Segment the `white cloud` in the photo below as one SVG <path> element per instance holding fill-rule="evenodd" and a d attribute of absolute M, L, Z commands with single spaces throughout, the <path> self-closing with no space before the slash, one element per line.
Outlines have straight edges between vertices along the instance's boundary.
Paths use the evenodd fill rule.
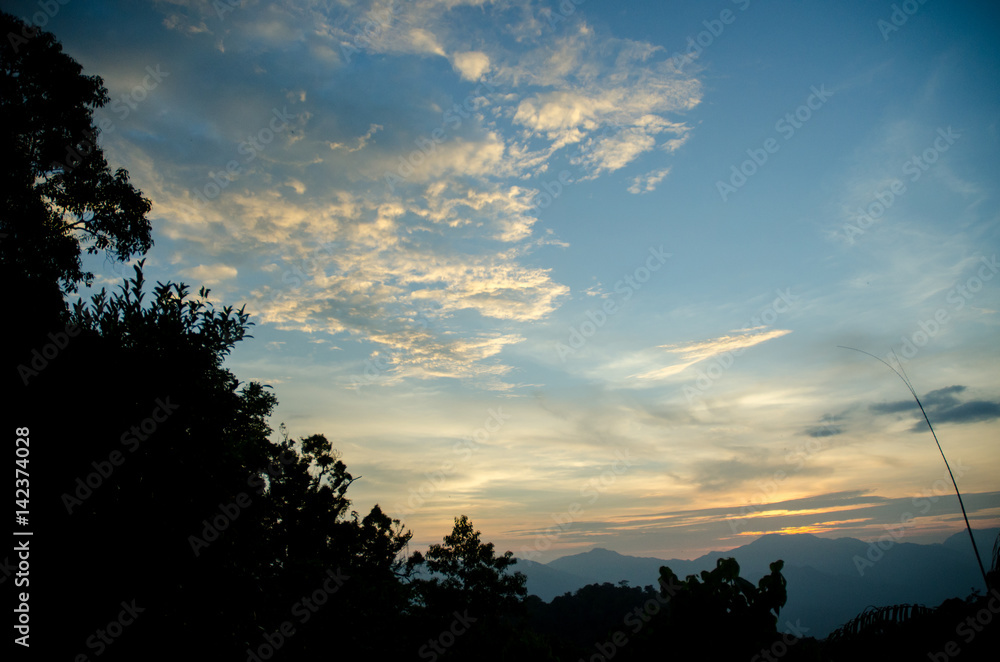
<path fill-rule="evenodd" d="M 643 175 L 637 175 L 631 181 L 628 191 L 633 194 L 637 194 L 651 192 L 655 190 L 657 185 L 668 175 L 671 169 L 669 167 L 651 171 Z"/>
<path fill-rule="evenodd" d="M 509 34 L 548 28 L 533 4 L 418 0 L 406 3 L 374 1 L 336 9 L 246 6 L 218 21 L 210 4 L 171 5 L 170 27 L 189 32 L 192 63 L 207 52 L 219 61 L 243 62 L 215 52 L 216 45 L 248 61 L 208 82 L 220 92 L 208 98 L 176 89 L 161 114 L 135 114 L 145 133 L 164 137 L 163 142 L 129 143 L 121 131 L 111 137 L 128 154 L 132 178 L 154 202 L 159 231 L 178 247 L 177 272 L 203 282 L 225 282 L 261 322 L 316 335 L 339 334 L 396 354 L 393 372 L 399 379 L 438 375 L 473 380 L 477 374 L 494 388 L 506 388 L 502 349 L 523 342 L 522 326 L 548 319 L 569 296 L 569 288 L 527 256 L 541 246 L 567 246 L 549 227 L 541 234 L 532 201 L 539 178 L 559 151 L 572 146 L 585 148 L 570 160 L 588 170 L 590 178 L 625 167 L 643 153 L 685 139 L 690 129 L 674 116 L 699 102 L 700 84 L 668 67 L 657 45 L 601 36 L 583 21 L 513 50 L 490 26 L 502 17 L 517 17 Z M 465 89 L 475 108 L 446 123 L 444 114 L 456 100 L 434 88 L 413 87 L 405 106 L 391 111 L 368 95 L 370 83 L 350 75 L 361 52 L 384 55 L 365 65 L 397 71 L 402 60 L 416 74 L 441 65 L 433 56 L 446 57 L 465 84 L 489 74 L 489 83 Z M 238 150 L 243 140 L 270 121 L 269 109 L 286 105 L 295 120 L 249 160 Z M 190 142 L 191 123 L 169 124 L 179 117 L 198 117 L 202 143 L 183 164 L 164 145 Z M 241 169 L 204 204 L 194 199 L 234 157 Z M 301 75 L 309 69 L 327 72 L 339 93 L 333 98 Z M 458 25 L 453 9 L 477 6 L 490 20 Z M 225 93 L 246 69 L 255 83 L 237 98 Z M 651 189 L 667 172 L 646 174 L 643 185 Z M 199 23 L 214 31 L 210 39 L 196 36 Z M 291 43 L 306 61 L 284 57 Z M 398 186 L 387 187 L 385 173 L 399 174 Z M 340 102 L 352 98 L 350 117 Z"/>
<path fill-rule="evenodd" d="M 455 53 L 452 57 L 452 63 L 455 70 L 459 72 L 464 80 L 473 81 L 478 81 L 480 77 L 489 71 L 490 67 L 490 59 L 486 54 L 480 51 L 470 51 L 468 52 Z"/>
<path fill-rule="evenodd" d="M 779 329 L 766 330 L 760 329 L 749 329 L 742 332 L 702 341 L 673 345 L 666 345 L 659 347 L 671 353 L 680 355 L 680 362 L 630 376 L 640 380 L 663 380 L 678 374 L 688 367 L 705 360 L 728 353 L 739 355 L 746 349 L 770 340 L 790 334 L 791 330 Z"/>
<path fill-rule="evenodd" d="M 214 265 L 201 265 L 183 270 L 182 275 L 204 285 L 212 285 L 217 284 L 225 280 L 230 280 L 236 278 L 238 272 L 236 268 L 222 264 L 216 264 Z"/>

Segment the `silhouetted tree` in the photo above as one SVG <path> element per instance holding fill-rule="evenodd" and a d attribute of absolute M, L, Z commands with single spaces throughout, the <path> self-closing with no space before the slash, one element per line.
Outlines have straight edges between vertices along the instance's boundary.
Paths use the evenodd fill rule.
<path fill-rule="evenodd" d="M 50 484 L 37 504 L 45 519 L 45 549 L 74 551 L 66 558 L 48 560 L 48 579 L 60 592 L 59 598 L 43 591 L 48 604 L 61 604 L 64 639 L 56 642 L 59 654 L 74 658 L 107 613 L 114 615 L 121 600 L 136 599 L 148 611 L 100 659 L 175 659 L 176 649 L 157 647 L 184 632 L 183 648 L 197 651 L 198 659 L 241 659 L 271 643 L 284 625 L 295 627 L 295 637 L 285 637 L 272 659 L 315 659 L 330 650 L 329 632 L 343 629 L 337 649 L 350 655 L 401 651 L 409 601 L 403 552 L 411 536 L 376 506 L 363 518 L 351 510 L 346 491 L 354 479 L 324 434 L 270 441 L 267 420 L 277 400 L 261 383 L 241 384 L 221 363 L 235 344 L 246 337 L 249 323 L 243 310 L 215 309 L 204 289 L 193 299 L 184 285 L 157 284 L 148 300 L 141 265 L 114 296 L 103 291 L 73 308 L 72 319 L 82 332 L 51 367 L 39 375 L 38 393 L 88 412 L 86 435 L 75 434 L 77 419 L 55 416 L 32 432 L 54 461 L 45 463 Z"/>
<path fill-rule="evenodd" d="M 193 299 L 184 285 L 158 284 L 150 300 L 139 265 L 119 293 L 110 296 L 104 291 L 75 306 L 70 320 L 81 331 L 33 382 L 31 391 L 56 412 L 69 408 L 76 416 L 49 416 L 32 425 L 40 466 L 45 466 L 46 487 L 37 503 L 46 550 L 72 550 L 47 577 L 63 591 L 64 604 L 75 605 L 75 596 L 86 596 L 87 607 L 66 620 L 66 644 L 79 653 L 105 613 L 116 614 L 120 600 L 134 599 L 149 611 L 105 654 L 154 656 L 148 645 L 186 631 L 188 641 L 215 655 L 229 652 L 252 635 L 254 590 L 261 565 L 253 546 L 235 544 L 234 532 L 262 503 L 248 482 L 272 457 L 267 419 L 277 399 L 258 383 L 242 385 L 221 363 L 226 355 L 247 334 L 247 314 L 227 307 L 218 312 L 207 299 L 208 291 Z"/>
<path fill-rule="evenodd" d="M 497 556 L 493 543 L 482 543 L 481 536 L 467 516 L 456 517 L 452 532 L 444 538 L 443 543 L 431 546 L 425 557 L 418 552 L 414 553 L 406 563 L 412 568 L 425 566 L 431 577 L 411 580 L 415 602 L 420 609 L 415 620 L 420 647 L 416 651 L 424 660 L 442 653 L 454 660 L 549 659 L 548 646 L 528 628 L 523 601 L 526 594 L 524 573 L 508 571 L 518 561 L 510 551 Z"/>
<path fill-rule="evenodd" d="M 778 613 L 787 600 L 786 581 L 780 573 L 784 563 L 779 560 L 770 565 L 770 574 L 761 578 L 756 586 L 739 575 L 739 566 L 734 558 L 720 558 L 715 569 L 688 576 L 683 582 L 665 565 L 660 570 L 661 595 L 667 601 L 655 633 L 661 646 L 670 646 L 669 656 L 680 652 L 720 659 L 746 659 L 771 645 L 776 638 Z"/>
<path fill-rule="evenodd" d="M 498 556 L 492 543 L 481 543 L 481 533 L 476 530 L 467 516 L 456 517 L 453 531 L 444 538 L 444 543 L 432 545 L 424 558 L 417 552 L 411 559 L 411 566 L 426 562 L 426 568 L 436 576 L 428 580 L 417 580 L 414 585 L 419 587 L 420 599 L 431 607 L 438 601 L 461 603 L 482 615 L 505 612 L 513 607 L 526 593 L 525 585 L 526 577 L 520 572 L 507 573 L 507 569 L 518 562 L 510 551 Z"/>
<path fill-rule="evenodd" d="M 279 659 L 312 659 L 324 655 L 330 648 L 329 632 L 339 631 L 338 650 L 353 657 L 378 653 L 399 654 L 405 648 L 402 635 L 408 604 L 408 592 L 401 580 L 406 574 L 403 552 L 412 535 L 375 505 L 362 519 L 357 511 L 349 511 L 348 487 L 355 480 L 324 435 L 311 435 L 293 443 L 282 429 L 283 439 L 273 446 L 273 461 L 253 482 L 262 493 L 262 509 L 238 531 L 235 544 L 241 539 L 258 550 L 267 614 L 262 634 L 276 630 L 284 621 L 294 622 L 298 630 Z M 330 570 L 345 579 L 328 601 L 305 622 L 298 624 L 288 608 L 324 584 Z"/>
<path fill-rule="evenodd" d="M 614 644 L 615 640 L 622 641 L 622 635 L 631 640 L 637 631 L 646 626 L 647 604 L 658 611 L 660 602 L 654 587 L 629 587 L 625 581 L 617 585 L 606 582 L 602 584 L 590 584 L 570 593 L 555 597 L 548 605 L 535 596 L 528 596 L 526 603 L 532 625 L 542 636 L 547 637 L 554 652 L 561 659 L 568 660 L 589 659 L 595 655 L 602 655 L 607 659 L 613 645 L 614 660 L 643 659 L 637 647 L 628 641 L 623 648 Z"/>
<path fill-rule="evenodd" d="M 93 111 L 110 101 L 101 77 L 82 75 L 82 67 L 64 51 L 53 35 L 27 25 L 7 12 L 0 15 L 0 116 L 2 153 L 3 203 L 0 213 L 0 231 L 7 235 L 0 244 L 0 255 L 7 270 L 31 279 L 60 283 L 66 291 L 75 291 L 78 281 L 89 281 L 93 275 L 82 271 L 80 257 L 82 240 L 89 254 L 104 250 L 120 261 L 145 252 L 152 246 L 150 225 L 146 217 L 152 205 L 130 184 L 128 174 L 122 168 L 112 173 L 97 140 L 99 132 L 93 121 Z"/>

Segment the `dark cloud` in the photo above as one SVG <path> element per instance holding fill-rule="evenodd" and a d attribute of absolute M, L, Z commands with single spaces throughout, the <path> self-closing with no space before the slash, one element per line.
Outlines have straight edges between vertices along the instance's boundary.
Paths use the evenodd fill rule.
<path fill-rule="evenodd" d="M 1000 418 L 1000 403 L 986 400 L 969 400 L 962 403 L 957 396 L 966 390 L 965 385 L 953 385 L 928 392 L 921 400 L 928 417 L 932 424 L 945 423 L 970 423 Z M 882 414 L 897 413 L 912 410 L 919 416 L 919 409 L 913 399 L 871 405 L 870 409 L 874 412 Z M 912 431 L 919 432 L 926 430 L 926 424 L 921 420 L 913 426 Z"/>
<path fill-rule="evenodd" d="M 805 435 L 816 438 L 834 436 L 843 434 L 844 430 L 841 426 L 821 425 L 808 428 L 804 431 Z"/>
<path fill-rule="evenodd" d="M 953 385 L 928 392 L 924 397 L 922 401 L 926 407 L 943 407 L 954 406 L 960 402 L 954 395 L 965 391 L 966 387 L 962 385 Z"/>
<path fill-rule="evenodd" d="M 914 400 L 904 400 L 888 403 L 880 403 L 871 405 L 871 410 L 877 413 L 897 413 L 903 411 L 907 411 L 911 409 L 918 411 L 918 406 Z"/>
<path fill-rule="evenodd" d="M 975 422 L 1000 418 L 1000 403 L 979 400 L 959 404 L 942 411 L 935 412 L 932 422 L 951 422 L 964 423 Z"/>
<path fill-rule="evenodd" d="M 817 424 L 806 428 L 798 434 L 815 438 L 830 437 L 840 435 L 845 433 L 845 427 L 841 424 L 846 418 L 845 414 L 833 414 L 829 413 L 822 416 L 819 420 Z"/>

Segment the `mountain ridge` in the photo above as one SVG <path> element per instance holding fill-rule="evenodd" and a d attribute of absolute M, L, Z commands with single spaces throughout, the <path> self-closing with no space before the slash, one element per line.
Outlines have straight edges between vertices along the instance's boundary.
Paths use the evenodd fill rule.
<path fill-rule="evenodd" d="M 769 572 L 769 563 L 780 559 L 784 561 L 783 574 L 788 582 L 788 600 L 779 617 L 780 629 L 787 623 L 809 628 L 809 635 L 822 638 L 869 606 L 911 603 L 936 606 L 948 598 L 964 598 L 976 590 L 983 592 L 982 579 L 966 532 L 959 532 L 938 543 L 915 543 L 886 540 L 880 546 L 853 538 L 824 538 L 810 534 L 767 534 L 730 551 L 713 551 L 691 560 L 631 556 L 601 547 L 557 558 L 545 564 L 521 559 L 514 568 L 527 576 L 528 593 L 547 601 L 590 584 L 627 582 L 639 586 L 656 585 L 660 566 L 668 566 L 681 578 L 714 568 L 719 558 L 735 558 L 741 567 L 740 575 L 754 583 Z M 974 530 L 979 552 L 987 558 L 1000 528 Z"/>

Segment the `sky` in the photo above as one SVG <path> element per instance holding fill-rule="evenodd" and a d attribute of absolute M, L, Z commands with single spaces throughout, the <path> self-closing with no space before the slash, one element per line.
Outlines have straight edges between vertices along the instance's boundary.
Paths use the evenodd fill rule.
<path fill-rule="evenodd" d="M 356 478 L 348 495 L 362 514 L 377 503 L 414 533 L 411 551 L 439 542 L 462 513 L 500 550 L 540 562 L 600 546 L 636 556 L 687 558 L 740 546 L 767 532 L 934 543 L 963 528 L 962 516 L 942 459 L 903 380 L 863 350 L 905 371 L 928 410 L 976 527 L 1000 526 L 998 309 L 1000 54 L 995 38 L 1000 9 L 986 2 L 846 2 L 515 0 L 40 2 L 5 2 L 6 9 L 55 34 L 87 73 L 102 76 L 112 102 L 94 113 L 105 155 L 151 200 L 154 246 L 145 258 L 146 279 L 209 287 L 216 305 L 245 305 L 255 325 L 225 363 L 241 379 L 268 383 L 280 402 L 270 422 L 295 438 L 323 432 Z M 93 290 L 116 288 L 132 269 L 97 255 L 86 263 L 97 275 Z"/>

